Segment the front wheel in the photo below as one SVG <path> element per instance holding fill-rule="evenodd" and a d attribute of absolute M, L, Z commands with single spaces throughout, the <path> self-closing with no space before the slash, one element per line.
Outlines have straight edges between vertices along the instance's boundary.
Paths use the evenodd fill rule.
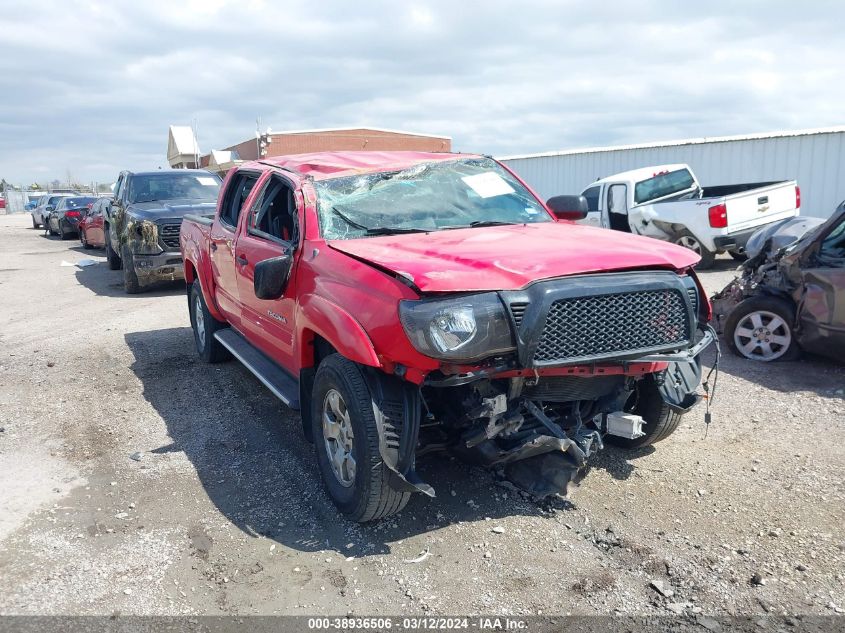
<path fill-rule="evenodd" d="M 753 360 L 767 362 L 778 360 L 795 360 L 800 354 L 800 349 L 796 341 L 792 325 L 795 313 L 793 306 L 787 300 L 770 296 L 753 296 L 739 303 L 726 319 L 724 333 L 731 350 L 738 355 Z"/>
<path fill-rule="evenodd" d="M 201 359 L 207 363 L 217 363 L 227 360 L 232 356 L 229 352 L 214 336 L 215 332 L 226 327 L 227 324 L 216 320 L 211 314 L 206 305 L 199 282 L 193 281 L 189 298 L 189 314 L 197 351 Z"/>
<path fill-rule="evenodd" d="M 124 277 L 124 289 L 127 294 L 138 294 L 141 290 L 141 286 L 136 272 L 134 268 L 134 259 L 131 251 L 128 246 L 124 246 L 122 250 L 122 258 Z"/>
<path fill-rule="evenodd" d="M 373 411 L 373 402 L 368 383 L 359 365 L 335 353 L 324 359 L 317 368 L 311 402 L 312 410 L 312 429 L 318 464 L 327 492 L 340 512 L 352 521 L 365 522 L 380 519 L 397 513 L 407 504 L 411 493 L 394 490 L 389 483 L 391 473 L 382 460 L 379 448 L 379 435 Z"/>
<path fill-rule="evenodd" d="M 119 270 L 122 263 L 120 257 L 111 245 L 109 232 L 109 228 L 107 225 L 104 230 L 104 238 L 106 253 L 108 264 L 110 270 Z"/>
<path fill-rule="evenodd" d="M 689 231 L 684 229 L 674 237 L 673 243 L 684 247 L 698 254 L 701 258 L 700 262 L 694 266 L 697 269 L 702 270 L 711 268 L 715 262 L 715 253 L 709 250 L 702 244 L 700 240 Z"/>
<path fill-rule="evenodd" d="M 38 229 L 40 225 L 39 224 L 35 219 L 36 218 L 32 217 L 32 228 L 34 229 Z"/>

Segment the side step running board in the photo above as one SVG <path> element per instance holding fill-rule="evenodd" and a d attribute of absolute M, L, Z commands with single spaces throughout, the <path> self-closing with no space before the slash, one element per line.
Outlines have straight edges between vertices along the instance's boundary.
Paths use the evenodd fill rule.
<path fill-rule="evenodd" d="M 253 346 L 234 330 L 229 327 L 215 332 L 214 337 L 226 348 L 270 390 L 278 398 L 290 408 L 296 410 L 300 410 L 299 391 L 299 385 L 294 379 L 267 356 Z"/>

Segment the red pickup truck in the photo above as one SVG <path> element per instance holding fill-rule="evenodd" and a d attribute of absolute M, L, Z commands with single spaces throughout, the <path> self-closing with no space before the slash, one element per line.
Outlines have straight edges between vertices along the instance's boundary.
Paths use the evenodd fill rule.
<path fill-rule="evenodd" d="M 336 152 L 278 157 L 245 164 L 227 174 L 214 217 L 186 216 L 180 234 L 192 325 L 200 358 L 213 363 L 235 356 L 287 405 L 301 411 L 304 434 L 313 442 L 323 481 L 338 510 L 354 521 L 368 521 L 399 512 L 414 491 L 434 497 L 434 491 L 415 471 L 418 456 L 444 450 L 482 464 L 500 464 L 513 483 L 539 496 L 561 492 L 606 440 L 632 448 L 662 440 L 675 430 L 682 414 L 695 404 L 701 377 L 699 354 L 713 339 L 709 303 L 692 269 L 699 256 L 684 248 L 647 238 L 573 224 L 587 213 L 582 196 L 557 196 L 544 204 L 515 174 L 490 157 L 461 154 L 401 152 Z"/>

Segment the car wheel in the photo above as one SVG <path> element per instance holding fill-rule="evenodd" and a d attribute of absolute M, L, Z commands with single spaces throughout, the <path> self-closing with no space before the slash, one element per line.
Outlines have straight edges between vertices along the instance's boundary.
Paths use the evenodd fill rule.
<path fill-rule="evenodd" d="M 56 231 L 52 228 L 52 225 L 49 219 L 46 222 L 46 227 L 48 231 L 51 236 L 55 236 L 57 235 Z"/>
<path fill-rule="evenodd" d="M 637 383 L 636 389 L 627 402 L 624 411 L 641 416 L 645 422 L 642 429 L 645 435 L 635 439 L 631 439 L 608 435 L 604 437 L 607 442 L 624 448 L 632 449 L 650 445 L 665 439 L 675 432 L 682 418 L 682 414 L 670 408 L 661 395 L 654 374 L 647 376 Z"/>
<path fill-rule="evenodd" d="M 137 275 L 134 269 L 134 261 L 132 253 L 128 246 L 124 246 L 122 250 L 122 255 L 121 260 L 123 265 L 124 279 L 124 289 L 127 294 L 138 294 L 141 290 L 141 286 Z"/>
<path fill-rule="evenodd" d="M 87 238 L 84 229 L 80 229 L 79 235 L 80 239 L 80 241 L 84 249 L 90 249 L 93 247 L 88 243 Z"/>
<path fill-rule="evenodd" d="M 701 270 L 711 268 L 715 261 L 715 253 L 708 250 L 701 244 L 700 240 L 687 230 L 683 230 L 674 237 L 673 243 L 689 249 L 698 254 L 701 258 L 700 262 L 694 267 Z"/>
<path fill-rule="evenodd" d="M 740 302 L 728 316 L 725 323 L 724 333 L 731 350 L 738 355 L 753 360 L 767 362 L 778 360 L 795 360 L 800 354 L 800 349 L 797 343 L 793 329 L 795 310 L 789 302 L 781 298 L 769 296 L 755 296 Z"/>
<path fill-rule="evenodd" d="M 60 221 L 56 224 L 58 224 L 58 228 L 60 239 L 64 241 L 69 239 L 73 236 L 70 234 L 65 232 L 63 227 L 61 223 L 61 221 Z"/>
<path fill-rule="evenodd" d="M 352 521 L 365 522 L 380 519 L 397 513 L 407 504 L 411 493 L 394 490 L 389 484 L 391 473 L 382 460 L 379 448 L 379 435 L 373 411 L 373 402 L 368 383 L 360 366 L 335 352 L 324 359 L 317 368 L 311 402 L 312 410 L 312 432 L 321 476 L 330 497 L 340 512 Z"/>
<path fill-rule="evenodd" d="M 195 280 L 191 286 L 191 291 L 189 295 L 189 314 L 197 351 L 201 359 L 207 363 L 217 363 L 227 360 L 232 357 L 230 353 L 214 336 L 215 332 L 228 326 L 226 323 L 219 321 L 213 317 L 207 307 L 199 282 Z"/>
<path fill-rule="evenodd" d="M 742 253 L 734 251 L 728 251 L 729 255 L 736 261 L 742 262 L 747 261 L 748 257 L 746 253 Z"/>
<path fill-rule="evenodd" d="M 34 217 L 32 217 L 32 228 L 34 229 L 38 229 L 40 225 L 36 221 Z"/>
<path fill-rule="evenodd" d="M 120 270 L 122 262 L 118 254 L 114 250 L 111 245 L 107 227 L 105 227 L 104 239 L 107 259 L 110 270 Z"/>

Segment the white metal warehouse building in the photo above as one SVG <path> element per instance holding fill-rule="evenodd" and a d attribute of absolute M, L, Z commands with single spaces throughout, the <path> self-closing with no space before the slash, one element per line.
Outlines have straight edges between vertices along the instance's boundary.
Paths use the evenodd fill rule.
<path fill-rule="evenodd" d="M 688 163 L 703 186 L 721 185 L 780 180 L 797 180 L 801 190 L 801 215 L 828 217 L 845 197 L 845 126 L 838 127 L 735 136 L 702 138 L 611 147 L 604 147 L 501 157 L 502 161 L 514 170 L 545 199 L 554 195 L 580 193 L 594 180 L 631 169 L 661 164 Z"/>

